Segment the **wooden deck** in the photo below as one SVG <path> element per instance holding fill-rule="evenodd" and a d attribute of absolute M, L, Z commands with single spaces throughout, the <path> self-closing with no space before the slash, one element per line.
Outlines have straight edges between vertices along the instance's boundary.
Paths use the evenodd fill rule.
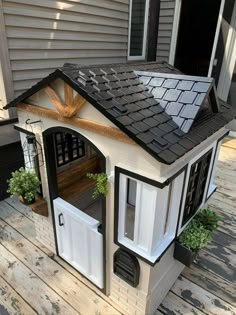
<path fill-rule="evenodd" d="M 0 315 L 62 314 L 101 315 L 105 314 L 110 315 L 121 314 L 117 306 L 111 304 L 110 300 L 105 297 L 71 267 L 53 254 L 39 242 L 35 238 L 34 226 L 32 219 L 32 213 L 30 209 L 9 198 L 0 203 Z M 155 315 L 194 315 L 199 314 L 236 315 L 236 211 L 235 207 L 236 201 L 236 140 L 229 140 L 224 143 L 221 150 L 216 179 L 218 189 L 209 202 L 210 206 L 222 216 L 222 221 L 213 239 L 205 249 L 201 250 L 194 263 L 190 268 L 186 268 L 164 300 Z"/>

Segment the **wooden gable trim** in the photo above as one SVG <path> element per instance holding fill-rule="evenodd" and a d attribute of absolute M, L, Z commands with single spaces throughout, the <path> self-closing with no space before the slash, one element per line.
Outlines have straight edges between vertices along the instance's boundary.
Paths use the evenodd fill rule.
<path fill-rule="evenodd" d="M 52 119 L 71 125 L 90 131 L 94 132 L 107 137 L 112 138 L 125 143 L 132 144 L 137 144 L 119 129 L 114 127 L 102 124 L 82 118 L 78 117 L 68 117 L 62 116 L 59 112 L 36 105 L 29 104 L 25 103 L 19 103 L 16 105 L 17 109 L 29 112 L 35 114 L 39 115 L 39 116 Z"/>
<path fill-rule="evenodd" d="M 74 98 L 73 95 L 73 88 L 71 88 L 65 81 L 64 84 L 64 102 L 62 101 L 54 89 L 50 86 L 49 85 L 44 88 L 45 93 L 47 94 L 51 102 L 62 117 L 66 117 L 69 118 L 75 116 L 76 114 L 79 110 L 86 102 L 86 100 L 79 94 L 77 94 Z"/>

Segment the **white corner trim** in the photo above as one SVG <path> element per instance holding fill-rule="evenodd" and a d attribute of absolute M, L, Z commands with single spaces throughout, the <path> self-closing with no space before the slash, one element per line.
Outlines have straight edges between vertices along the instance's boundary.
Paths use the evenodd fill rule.
<path fill-rule="evenodd" d="M 176 49 L 177 45 L 177 41 L 179 28 L 180 17 L 182 2 L 182 0 L 176 0 L 175 4 L 175 8 L 173 24 L 172 29 L 171 43 L 170 48 L 169 63 L 174 66 Z"/>
<path fill-rule="evenodd" d="M 114 171 L 111 171 L 109 176 L 108 177 L 108 182 L 112 184 L 114 184 L 114 181 L 115 175 Z"/>
<path fill-rule="evenodd" d="M 208 77 L 210 77 L 212 73 L 212 70 L 214 65 L 215 55 L 217 47 L 219 35 L 222 21 L 223 16 L 223 12 L 225 3 L 225 0 L 221 0 L 221 3 L 219 13 L 216 29 L 213 45 L 211 57 L 209 66 L 208 71 Z"/>
<path fill-rule="evenodd" d="M 236 60 L 236 29 L 235 31 L 236 23 L 236 3 L 235 3 L 232 16 L 231 22 L 229 27 L 229 31 L 226 43 L 225 48 L 224 58 L 222 64 L 221 69 L 217 91 L 218 96 L 225 101 L 227 101 L 229 91 L 233 74 Z"/>

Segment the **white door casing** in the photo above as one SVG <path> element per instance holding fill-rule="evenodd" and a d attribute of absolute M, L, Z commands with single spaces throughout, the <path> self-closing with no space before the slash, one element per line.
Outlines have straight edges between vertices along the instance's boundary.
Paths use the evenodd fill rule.
<path fill-rule="evenodd" d="M 222 63 L 218 85 L 217 90 L 218 95 L 222 100 L 227 101 L 229 91 L 231 82 L 236 60 L 236 3 L 235 3 L 228 35 L 227 40 L 225 47 L 225 51 L 224 58 Z M 172 31 L 172 36 L 170 50 L 169 63 L 174 66 L 178 34 L 180 19 L 182 0 L 176 0 L 174 19 Z M 224 10 L 225 0 L 221 0 L 221 3 L 219 13 L 214 40 L 208 72 L 208 77 L 212 76 L 211 75 L 214 64 L 217 45 L 218 42 L 223 13 Z"/>
<path fill-rule="evenodd" d="M 97 231 L 100 222 L 96 220 L 62 199 L 59 197 L 53 200 L 54 212 L 58 251 L 59 255 L 86 277 L 101 289 L 104 287 L 103 274 L 103 235 Z"/>
<path fill-rule="evenodd" d="M 230 25 L 229 26 L 229 31 L 225 47 L 225 52 L 222 64 L 221 69 L 218 86 L 217 89 L 217 93 L 218 95 L 222 100 L 227 101 L 228 96 L 235 65 L 236 59 L 236 2 L 235 2 L 232 16 Z"/>

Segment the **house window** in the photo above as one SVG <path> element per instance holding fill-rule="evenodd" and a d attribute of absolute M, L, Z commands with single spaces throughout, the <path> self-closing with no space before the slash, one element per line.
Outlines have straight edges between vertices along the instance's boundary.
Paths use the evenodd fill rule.
<path fill-rule="evenodd" d="M 137 183 L 136 181 L 130 178 L 127 178 L 127 196 L 125 220 L 125 236 L 131 240 L 134 240 L 134 233 L 135 215 L 136 199 Z"/>
<path fill-rule="evenodd" d="M 145 59 L 146 50 L 147 30 L 148 18 L 149 0 L 130 0 L 130 14 L 129 37 L 129 45 L 128 60 L 138 60 Z"/>
<path fill-rule="evenodd" d="M 180 202 L 182 191 L 184 174 L 182 173 L 167 186 L 160 188 L 157 182 L 150 180 L 146 178 L 116 167 L 116 190 L 115 197 L 116 201 L 115 218 L 116 229 L 117 231 L 115 238 L 117 243 L 127 248 L 139 256 L 153 263 L 170 244 L 174 240 L 178 217 L 178 209 Z"/>
<path fill-rule="evenodd" d="M 74 135 L 69 133 L 58 132 L 54 134 L 54 139 L 56 156 L 57 166 L 59 167 L 78 159 L 84 156 L 85 154 L 85 145 L 83 141 L 81 139 Z"/>
<path fill-rule="evenodd" d="M 191 218 L 196 212 L 202 203 L 206 185 L 208 175 L 211 161 L 212 154 L 212 150 L 203 156 L 191 166 L 187 191 L 186 196 L 184 211 L 182 223 L 182 226 L 191 219 Z"/>

